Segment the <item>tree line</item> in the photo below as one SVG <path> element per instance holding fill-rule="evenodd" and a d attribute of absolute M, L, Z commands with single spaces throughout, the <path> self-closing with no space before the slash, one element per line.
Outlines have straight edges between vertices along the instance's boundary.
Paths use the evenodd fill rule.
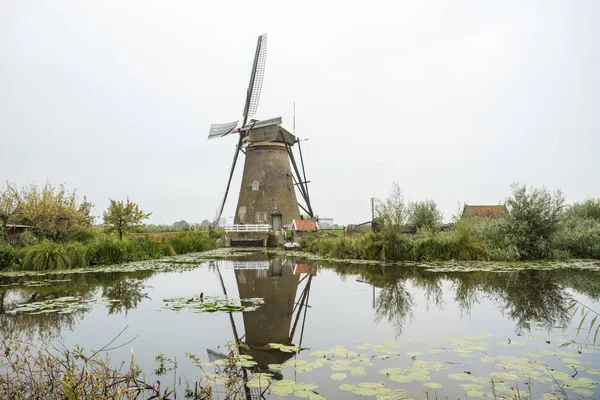
<path fill-rule="evenodd" d="M 4 187 L 0 188 L 0 243 L 6 237 L 9 226 L 14 225 L 24 225 L 35 238 L 41 240 L 47 239 L 56 242 L 63 242 L 83 240 L 89 237 L 91 228 L 96 218 L 92 214 L 93 204 L 84 196 L 81 200 L 76 190 L 68 190 L 64 184 L 56 185 L 49 183 L 39 185 L 34 183 L 23 187 L 19 187 L 13 183 L 7 182 Z M 145 212 L 135 203 L 128 199 L 121 201 L 110 199 L 109 207 L 103 214 L 103 224 L 108 230 L 116 232 L 121 241 L 124 233 L 142 224 L 152 214 Z"/>

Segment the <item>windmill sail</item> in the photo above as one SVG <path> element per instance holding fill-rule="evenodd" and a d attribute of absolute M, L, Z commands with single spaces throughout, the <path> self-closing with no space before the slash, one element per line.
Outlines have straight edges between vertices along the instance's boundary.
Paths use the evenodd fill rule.
<path fill-rule="evenodd" d="M 239 121 L 232 122 L 223 124 L 211 124 L 208 139 L 213 139 L 218 137 L 222 137 L 227 135 L 234 131 Z"/>
<path fill-rule="evenodd" d="M 248 117 L 254 116 L 257 110 L 264 78 L 264 73 L 266 65 L 267 38 L 267 34 L 262 34 L 258 39 L 254 62 L 251 74 L 249 86 L 247 90 L 247 95 L 243 114 L 244 116 L 243 125 L 246 125 Z"/>
<path fill-rule="evenodd" d="M 222 214 L 225 205 L 229 190 L 232 179 L 235 169 L 237 161 L 238 156 L 241 149 L 242 142 L 241 138 L 240 138 L 234 154 L 232 165 L 230 171 L 229 177 L 223 199 L 215 215 L 214 222 L 215 227 L 217 225 Z"/>

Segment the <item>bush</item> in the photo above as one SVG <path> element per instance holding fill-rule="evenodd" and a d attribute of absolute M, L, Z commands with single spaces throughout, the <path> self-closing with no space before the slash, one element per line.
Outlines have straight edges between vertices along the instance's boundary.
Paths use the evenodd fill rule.
<path fill-rule="evenodd" d="M 26 230 L 26 231 L 22 233 L 20 237 L 20 241 L 23 246 L 29 246 L 37 244 L 39 241 L 37 237 L 29 230 Z"/>
<path fill-rule="evenodd" d="M 120 241 L 116 235 L 108 235 L 105 234 L 96 236 L 88 245 L 88 255 L 91 265 L 106 265 L 160 258 L 164 256 L 176 255 L 173 247 L 165 240 L 160 240 L 148 235 L 132 238 L 125 238 Z"/>
<path fill-rule="evenodd" d="M 15 248 L 9 245 L 0 245 L 0 270 L 4 269 L 13 268 L 19 264 L 19 260 L 17 252 Z"/>
<path fill-rule="evenodd" d="M 76 191 L 70 191 L 62 184 L 57 186 L 47 183 L 43 185 L 32 184 L 18 189 L 12 185 L 12 193 L 18 204 L 18 213 L 12 218 L 15 223 L 24 223 L 31 226 L 37 237 L 50 239 L 54 241 L 61 242 L 72 240 L 77 240 L 90 229 L 94 218 L 91 214 L 92 206 L 85 197 L 81 201 Z"/>
<path fill-rule="evenodd" d="M 169 255 L 174 255 L 175 251 L 171 245 L 166 241 L 160 241 L 148 235 L 134 238 L 130 240 L 131 253 L 129 258 L 133 260 L 141 260 L 157 258 Z"/>
<path fill-rule="evenodd" d="M 55 270 L 68 269 L 88 266 L 87 249 L 83 244 L 79 243 L 61 244 L 48 241 L 44 241 L 36 245 L 27 247 L 22 250 L 23 254 L 22 269 L 29 270 Z"/>
<path fill-rule="evenodd" d="M 425 201 L 410 202 L 408 208 L 408 223 L 415 226 L 419 232 L 424 228 L 431 231 L 435 231 L 438 230 L 442 222 L 442 213 L 438 210 L 437 205 L 434 200 L 427 200 Z"/>
<path fill-rule="evenodd" d="M 225 236 L 225 230 L 221 229 L 212 229 L 208 231 L 208 236 L 209 238 L 217 240 Z"/>
<path fill-rule="evenodd" d="M 516 246 L 522 259 L 541 259 L 551 257 L 550 241 L 558 229 L 564 207 L 564 197 L 561 191 L 550 193 L 546 188 L 528 188 L 523 185 L 513 184 L 512 189 L 513 193 L 506 201 L 509 212 L 507 219 L 506 234 L 507 245 Z"/>
<path fill-rule="evenodd" d="M 305 238 L 301 243 L 303 249 L 327 257 L 346 259 L 365 259 L 383 261 L 423 261 L 460 259 L 461 260 L 476 260 L 482 258 L 485 251 L 484 244 L 456 232 L 452 232 L 411 237 L 391 230 L 386 230 L 382 232 L 370 232 L 363 236 L 330 238 L 321 238 L 314 236 Z"/>
<path fill-rule="evenodd" d="M 600 259 L 600 220 L 588 218 L 584 219 L 580 218 L 565 218 L 561 223 L 560 228 L 553 238 L 551 245 L 554 250 L 553 257 L 561 259 L 572 257 L 579 258 L 591 258 Z"/>
<path fill-rule="evenodd" d="M 202 232 L 182 232 L 177 234 L 173 235 L 168 238 L 168 243 L 170 244 L 177 254 L 183 254 L 193 252 L 199 252 L 209 250 L 216 248 L 215 241 Z"/>
<path fill-rule="evenodd" d="M 120 241 L 117 237 L 103 234 L 95 237 L 88 245 L 88 256 L 91 265 L 105 265 L 122 263 L 128 261 L 128 255 L 130 252 L 128 240 Z"/>
<path fill-rule="evenodd" d="M 600 221 L 600 198 L 594 199 L 590 198 L 580 203 L 574 203 L 567 209 L 566 214 L 567 218 L 590 219 Z"/>

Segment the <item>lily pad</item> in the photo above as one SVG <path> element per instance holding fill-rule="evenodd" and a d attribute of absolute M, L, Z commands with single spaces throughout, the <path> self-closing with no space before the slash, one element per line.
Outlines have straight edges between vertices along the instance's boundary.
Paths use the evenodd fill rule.
<path fill-rule="evenodd" d="M 308 398 L 311 396 L 312 392 L 307 390 L 301 389 L 303 390 L 296 390 L 294 393 L 295 396 L 301 398 Z"/>
<path fill-rule="evenodd" d="M 388 379 L 389 379 L 395 382 L 406 383 L 413 382 L 413 379 L 407 375 L 388 375 Z"/>
<path fill-rule="evenodd" d="M 444 350 L 442 349 L 430 349 L 426 350 L 427 353 L 432 354 L 443 354 L 444 352 Z"/>
<path fill-rule="evenodd" d="M 299 347 L 295 346 L 288 346 L 284 345 L 279 348 L 280 351 L 288 353 L 296 353 L 300 350 Z"/>
<path fill-rule="evenodd" d="M 330 377 L 333 380 L 342 380 L 347 378 L 347 376 L 346 374 L 342 372 L 338 372 L 338 373 L 331 374 Z"/>
<path fill-rule="evenodd" d="M 203 293 L 189 297 L 175 297 L 162 299 L 165 304 L 161 308 L 161 310 L 182 311 L 186 310 L 196 313 L 209 312 L 207 313 L 218 312 L 225 312 L 229 313 L 236 312 L 248 312 L 253 311 L 262 304 L 264 304 L 264 300 L 260 298 L 236 299 L 225 296 L 206 296 Z"/>
<path fill-rule="evenodd" d="M 586 397 L 590 397 L 594 395 L 594 392 L 590 390 L 586 389 L 584 389 L 578 388 L 580 389 L 575 389 L 575 392 L 580 395 Z"/>
<path fill-rule="evenodd" d="M 338 389 L 344 391 L 348 391 L 350 392 L 356 389 L 357 387 L 356 385 L 352 384 L 343 384 L 339 386 Z"/>
<path fill-rule="evenodd" d="M 600 369 L 588 369 L 587 372 L 588 374 L 595 375 L 600 375 Z"/>
<path fill-rule="evenodd" d="M 520 377 L 518 375 L 502 372 L 493 372 L 489 375 L 495 378 L 497 378 L 501 380 L 515 381 L 516 380 Z"/>

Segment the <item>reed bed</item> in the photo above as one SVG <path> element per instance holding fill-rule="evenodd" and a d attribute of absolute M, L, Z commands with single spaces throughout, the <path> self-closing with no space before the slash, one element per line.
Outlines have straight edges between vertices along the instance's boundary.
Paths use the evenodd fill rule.
<path fill-rule="evenodd" d="M 193 252 L 200 252 L 215 249 L 218 237 L 212 237 L 204 232 L 180 232 L 175 234 L 159 236 L 153 235 L 139 235 L 132 237 L 126 237 L 121 240 L 116 236 L 103 233 L 97 234 L 91 239 L 85 243 L 78 242 L 60 243 L 45 240 L 36 244 L 20 248 L 4 245 L 0 246 L 0 269 L 15 268 L 26 270 L 59 270 L 101 265 L 109 265 L 135 261 L 140 261 Z"/>
<path fill-rule="evenodd" d="M 379 232 L 370 231 L 343 237 L 334 237 L 319 234 L 305 237 L 299 242 L 303 249 L 321 256 L 340 259 L 358 259 L 382 261 L 447 261 L 451 260 L 474 261 L 513 261 L 539 259 L 562 260 L 575 258 L 582 259 L 600 259 L 600 221 L 589 218 L 564 218 L 554 233 L 544 237 L 533 234 L 520 232 L 502 218 L 492 219 L 462 218 L 457 221 L 452 230 L 445 232 L 430 231 L 415 235 L 403 234 L 400 229 L 386 229 Z"/>

